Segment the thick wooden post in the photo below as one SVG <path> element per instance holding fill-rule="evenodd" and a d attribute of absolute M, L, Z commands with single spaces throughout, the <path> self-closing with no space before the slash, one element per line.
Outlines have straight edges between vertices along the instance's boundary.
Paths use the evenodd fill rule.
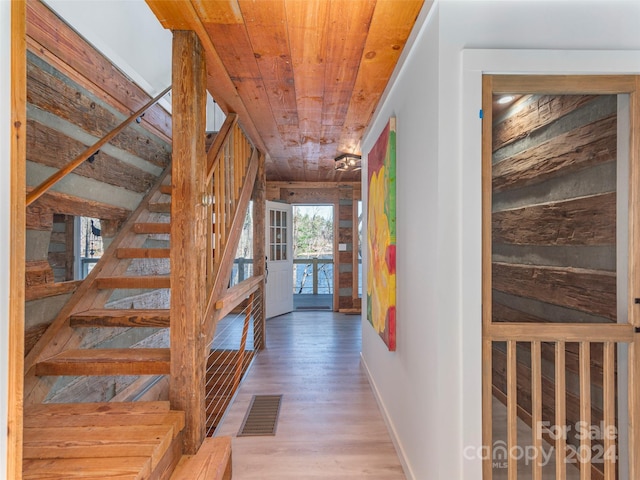
<path fill-rule="evenodd" d="M 171 327 L 170 331 L 171 353 L 171 373 L 170 396 L 172 408 L 186 411 L 186 424 L 184 434 L 184 453 L 195 454 L 205 437 L 205 403 L 204 398 L 205 348 L 201 327 L 206 304 L 206 216 L 207 208 L 202 203 L 206 174 L 205 133 L 206 70 L 203 51 L 197 35 L 191 31 L 174 31 L 173 42 L 173 96 L 172 100 L 173 118 L 172 200 L 171 211 L 170 261 L 171 267 Z"/>
<path fill-rule="evenodd" d="M 253 266 L 253 274 L 257 276 L 265 274 L 265 229 L 266 201 L 266 185 L 265 158 L 263 154 L 260 154 L 258 170 L 254 186 L 253 197 Z M 265 291 L 265 283 L 263 279 L 258 290 L 258 301 L 260 304 L 256 315 L 254 315 L 254 348 L 260 350 L 265 348 L 266 344 Z"/>

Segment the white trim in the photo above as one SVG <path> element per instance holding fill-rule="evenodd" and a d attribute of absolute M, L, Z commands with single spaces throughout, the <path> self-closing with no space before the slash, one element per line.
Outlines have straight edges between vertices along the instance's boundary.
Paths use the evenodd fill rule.
<path fill-rule="evenodd" d="M 404 449 L 392 422 L 391 421 L 387 410 L 372 376 L 369 370 L 368 366 L 364 357 L 361 352 L 361 363 L 363 367 L 377 404 L 379 408 L 393 444 L 405 474 L 408 480 L 415 480 L 416 478 L 407 461 Z"/>

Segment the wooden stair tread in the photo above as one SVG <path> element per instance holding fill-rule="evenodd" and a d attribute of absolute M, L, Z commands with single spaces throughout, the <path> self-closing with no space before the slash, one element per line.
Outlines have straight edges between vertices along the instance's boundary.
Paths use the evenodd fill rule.
<path fill-rule="evenodd" d="M 171 229 L 171 223 L 156 223 L 142 222 L 134 224 L 133 229 L 134 233 L 141 234 L 169 234 Z"/>
<path fill-rule="evenodd" d="M 172 191 L 172 186 L 169 184 L 162 184 L 164 185 L 160 185 L 159 191 L 163 194 L 167 195 L 171 195 Z"/>
<path fill-rule="evenodd" d="M 59 459 L 58 458 L 36 459 L 24 458 L 23 463 L 23 480 L 34 480 L 71 479 L 78 478 L 84 480 L 103 480 L 107 478 L 111 479 L 132 480 L 140 480 L 149 478 L 151 474 L 151 458 L 146 456 L 138 457 L 71 458 Z"/>
<path fill-rule="evenodd" d="M 123 414 L 158 413 L 165 412 L 170 410 L 170 402 L 166 401 L 149 401 L 147 402 L 103 402 L 81 403 L 52 403 L 33 405 L 25 407 L 24 416 L 70 415 Z"/>
<path fill-rule="evenodd" d="M 116 254 L 117 258 L 123 259 L 138 258 L 169 258 L 170 254 L 170 248 L 126 248 L 122 247 L 117 249 Z"/>
<path fill-rule="evenodd" d="M 116 276 L 112 277 L 108 276 L 103 277 L 99 277 L 95 280 L 95 284 L 98 289 L 113 289 L 136 288 L 147 289 L 166 288 L 170 288 L 170 275 L 150 275 L 148 276 Z"/>
<path fill-rule="evenodd" d="M 153 327 L 164 328 L 170 326 L 170 309 L 94 309 L 79 313 L 70 316 L 70 326 L 75 327 Z"/>
<path fill-rule="evenodd" d="M 175 432 L 171 426 L 161 425 L 146 426 L 141 425 L 97 427 L 40 428 L 24 429 L 24 458 L 42 459 L 47 458 L 93 458 L 116 457 L 138 457 L 142 456 L 151 458 L 151 468 L 154 469 L 170 446 L 174 437 L 181 432 Z"/>
<path fill-rule="evenodd" d="M 46 360 L 39 362 L 36 366 L 36 376 L 57 375 L 80 376 L 87 375 L 147 375 L 170 374 L 170 350 L 165 348 L 126 348 L 124 349 L 88 349 L 68 350 Z"/>
<path fill-rule="evenodd" d="M 173 427 L 176 432 L 181 431 L 184 427 L 185 417 L 183 411 L 168 411 L 157 413 L 122 413 L 116 414 L 112 413 L 106 414 L 102 413 L 86 414 L 80 415 L 72 413 L 68 414 L 46 415 L 33 415 L 25 416 L 24 423 L 24 428 L 42 428 L 47 427 L 51 428 L 82 427 L 100 426 L 100 427 L 137 425 L 152 426 L 168 425 Z"/>
<path fill-rule="evenodd" d="M 171 480 L 226 480 L 231 479 L 231 437 L 208 437 L 204 441 L 197 453 L 195 455 L 187 457 L 181 461 L 171 477 Z"/>
<path fill-rule="evenodd" d="M 45 404 L 27 407 L 25 411 L 24 432 L 24 479 L 89 478 L 93 479 L 112 478 L 132 479 L 163 478 L 167 476 L 157 477 L 157 472 L 165 470 L 177 462 L 179 452 L 175 447 L 183 441 L 181 433 L 185 423 L 185 412 L 169 410 L 169 402 L 110 402 L 71 404 Z"/>

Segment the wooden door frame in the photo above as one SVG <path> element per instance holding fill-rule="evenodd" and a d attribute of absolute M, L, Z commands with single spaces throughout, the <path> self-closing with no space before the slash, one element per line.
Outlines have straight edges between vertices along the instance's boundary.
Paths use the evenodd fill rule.
<path fill-rule="evenodd" d="M 7 478 L 22 478 L 24 356 L 25 242 L 26 229 L 25 225 L 26 146 L 26 1 L 12 1 L 11 8 L 11 155 L 10 229 L 9 320 L 8 356 L 9 360 L 8 371 L 7 462 Z"/>
<path fill-rule="evenodd" d="M 522 93 L 543 94 L 629 94 L 630 129 L 629 170 L 629 252 L 636 252 L 640 246 L 640 187 L 632 188 L 640 183 L 640 76 L 636 75 L 482 75 L 482 108 L 483 114 L 482 137 L 482 373 L 482 431 L 483 443 L 491 452 L 492 436 L 492 423 L 484 420 L 492 418 L 492 391 L 491 384 L 492 332 L 491 223 L 491 203 L 492 187 L 491 183 L 492 147 L 492 98 L 494 94 Z M 640 476 L 640 454 L 633 455 L 634 450 L 640 449 L 640 335 L 635 334 L 629 345 L 629 363 L 628 384 L 629 406 L 629 474 L 632 479 Z M 640 329 L 640 305 L 631 300 L 640 297 L 640 262 L 637 255 L 630 255 L 628 281 L 628 323 L 636 329 Z M 483 478 L 492 479 L 492 467 L 491 458 L 483 460 Z M 516 406 L 513 402 L 511 406 L 514 414 Z"/>

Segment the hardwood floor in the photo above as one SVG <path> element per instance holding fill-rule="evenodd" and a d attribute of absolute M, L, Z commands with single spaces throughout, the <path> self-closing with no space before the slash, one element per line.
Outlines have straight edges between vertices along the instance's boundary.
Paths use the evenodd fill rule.
<path fill-rule="evenodd" d="M 326 312 L 297 312 L 267 320 L 267 349 L 259 354 L 242 385 L 234 403 L 215 436 L 232 435 L 233 480 L 252 479 L 368 479 L 393 480 L 405 478 L 397 455 L 360 362 L 361 339 L 360 334 L 360 317 Z M 283 394 L 276 436 L 256 437 L 236 437 L 252 396 L 258 394 Z"/>

